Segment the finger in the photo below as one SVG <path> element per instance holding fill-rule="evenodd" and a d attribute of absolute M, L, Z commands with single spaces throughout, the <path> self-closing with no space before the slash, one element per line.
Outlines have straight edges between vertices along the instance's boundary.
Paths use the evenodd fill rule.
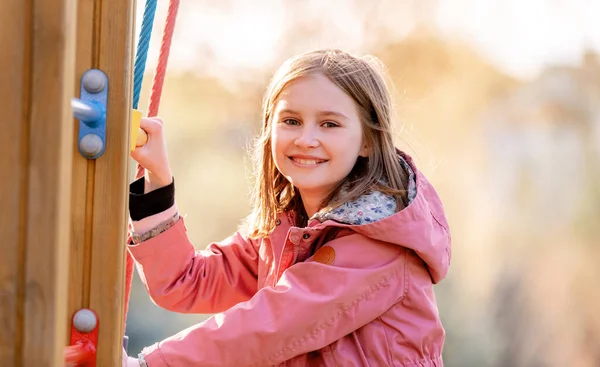
<path fill-rule="evenodd" d="M 164 125 L 162 118 L 157 116 L 153 116 L 155 117 L 147 117 L 147 118 L 155 121 L 159 123 L 161 124 L 159 125 Z"/>
<path fill-rule="evenodd" d="M 140 127 L 150 135 L 159 133 L 162 129 L 162 122 L 155 120 L 157 119 L 147 118 L 142 118 L 140 121 Z"/>

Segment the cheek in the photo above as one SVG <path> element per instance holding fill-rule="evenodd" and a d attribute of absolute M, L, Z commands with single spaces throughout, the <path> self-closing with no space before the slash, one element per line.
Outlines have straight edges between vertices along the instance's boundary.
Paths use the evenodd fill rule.
<path fill-rule="evenodd" d="M 284 154 L 284 150 L 286 142 L 285 141 L 285 136 L 276 128 L 271 129 L 271 149 L 273 158 L 277 164 L 281 160 Z"/>
<path fill-rule="evenodd" d="M 362 143 L 362 136 L 352 136 L 347 139 L 340 139 L 336 145 L 336 154 L 339 158 L 338 162 L 340 162 L 339 169 L 345 173 L 343 174 L 348 174 L 352 169 L 361 153 Z"/>
<path fill-rule="evenodd" d="M 279 136 L 276 132 L 274 128 L 271 132 L 271 147 L 273 155 L 276 155 L 277 149 L 277 147 L 279 144 L 280 137 Z"/>
<path fill-rule="evenodd" d="M 334 148 L 338 156 L 342 157 L 344 161 L 354 161 L 360 155 L 362 146 L 362 137 L 352 134 L 344 138 L 335 140 Z"/>

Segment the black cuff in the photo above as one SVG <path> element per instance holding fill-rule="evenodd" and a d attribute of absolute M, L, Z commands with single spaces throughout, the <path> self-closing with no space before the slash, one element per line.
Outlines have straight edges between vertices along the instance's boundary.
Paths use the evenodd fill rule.
<path fill-rule="evenodd" d="M 173 206 L 175 202 L 174 197 L 175 191 L 174 184 L 174 180 L 168 185 L 145 194 L 144 193 L 144 187 L 145 183 L 144 177 L 142 177 L 130 184 L 129 205 L 129 212 L 132 220 L 137 221 L 152 215 L 157 214 L 166 210 Z"/>

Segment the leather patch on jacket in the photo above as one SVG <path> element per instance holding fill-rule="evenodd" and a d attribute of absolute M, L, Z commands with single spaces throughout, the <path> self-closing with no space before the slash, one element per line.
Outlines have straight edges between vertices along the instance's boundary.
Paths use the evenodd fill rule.
<path fill-rule="evenodd" d="M 333 247 L 329 246 L 324 246 L 317 250 L 313 256 L 313 260 L 320 263 L 328 265 L 334 264 L 333 263 L 335 259 L 335 251 Z"/>

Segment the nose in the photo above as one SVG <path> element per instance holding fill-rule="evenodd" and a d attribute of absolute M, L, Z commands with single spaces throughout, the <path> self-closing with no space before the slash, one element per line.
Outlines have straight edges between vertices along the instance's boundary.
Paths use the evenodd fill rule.
<path fill-rule="evenodd" d="M 294 142 L 297 147 L 304 148 L 316 148 L 319 144 L 318 136 L 318 132 L 316 128 L 311 124 L 303 124 L 301 130 L 299 131 L 299 135 Z"/>

